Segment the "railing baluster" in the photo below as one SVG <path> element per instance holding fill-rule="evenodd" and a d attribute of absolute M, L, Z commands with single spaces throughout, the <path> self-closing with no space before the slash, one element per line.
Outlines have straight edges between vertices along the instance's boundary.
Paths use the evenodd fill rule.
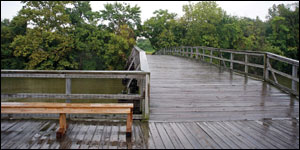
<path fill-rule="evenodd" d="M 292 73 L 292 77 L 297 78 L 297 73 L 298 67 L 294 65 L 293 64 Z M 294 80 L 292 80 L 292 90 L 296 91 L 297 93 L 297 82 Z"/>
<path fill-rule="evenodd" d="M 213 51 L 211 49 L 210 51 L 210 63 L 212 63 L 212 57 L 211 56 L 213 55 Z"/>
<path fill-rule="evenodd" d="M 233 53 L 230 53 L 230 69 L 233 70 L 233 63 L 234 57 Z"/>
<path fill-rule="evenodd" d="M 71 79 L 70 78 L 66 78 L 65 80 L 66 84 L 66 94 L 71 94 Z M 66 99 L 66 103 L 70 103 L 72 101 L 70 99 Z"/>
<path fill-rule="evenodd" d="M 198 47 L 196 47 L 196 59 L 198 59 L 199 51 L 198 52 Z"/>
<path fill-rule="evenodd" d="M 248 64 L 247 66 L 248 60 L 248 56 L 249 55 L 245 54 L 245 73 L 248 74 Z"/>

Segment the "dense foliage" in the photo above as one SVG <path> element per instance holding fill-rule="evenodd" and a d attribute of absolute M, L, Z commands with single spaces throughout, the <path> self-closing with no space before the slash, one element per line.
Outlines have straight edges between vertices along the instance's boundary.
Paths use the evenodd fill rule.
<path fill-rule="evenodd" d="M 132 7 L 125 3 L 104 4 L 104 10 L 96 11 L 92 11 L 89 1 L 22 1 L 25 5 L 12 20 L 5 19 L 1 21 L 1 69 L 49 69 L 54 70 L 69 69 L 92 70 L 112 70 L 123 69 L 126 60 L 132 48 L 136 43 L 136 39 L 142 35 L 147 39 L 141 38 L 137 41 L 137 45 L 146 50 L 157 50 L 161 48 L 185 45 L 188 46 L 206 46 L 220 48 L 243 50 L 266 51 L 286 56 L 295 59 L 299 59 L 299 2 L 292 5 L 274 5 L 269 10 L 267 21 L 263 22 L 259 18 L 253 19 L 242 17 L 230 16 L 214 2 L 210 1 L 191 3 L 183 6 L 184 15 L 178 18 L 176 13 L 170 13 L 166 10 L 156 10 L 153 17 L 149 18 L 142 26 L 140 15 L 141 12 L 138 6 Z"/>
<path fill-rule="evenodd" d="M 19 12 L 17 16 L 10 21 L 6 19 L 1 22 L 1 69 L 29 69 L 56 70 L 69 69 L 92 70 L 111 70 L 124 69 L 125 62 L 132 48 L 135 44 L 135 40 L 141 29 L 140 8 L 136 6 L 132 7 L 125 3 L 104 4 L 105 9 L 98 12 L 92 11 L 89 1 L 22 1 L 25 5 Z"/>
<path fill-rule="evenodd" d="M 156 50 L 161 48 L 185 45 L 186 46 L 206 46 L 219 48 L 245 50 L 266 51 L 282 55 L 295 59 L 299 59 L 298 55 L 299 53 L 299 3 L 294 3 L 293 5 L 285 6 L 284 4 L 274 5 L 269 10 L 267 21 L 263 22 L 257 17 L 256 19 L 252 19 L 245 17 L 239 17 L 227 15 L 226 12 L 217 6 L 216 2 L 209 1 L 192 3 L 183 6 L 184 15 L 180 18 L 176 18 L 176 14 L 163 10 L 154 11 L 154 16 L 144 22 L 144 30 L 143 35 L 151 41 L 151 43 Z"/>

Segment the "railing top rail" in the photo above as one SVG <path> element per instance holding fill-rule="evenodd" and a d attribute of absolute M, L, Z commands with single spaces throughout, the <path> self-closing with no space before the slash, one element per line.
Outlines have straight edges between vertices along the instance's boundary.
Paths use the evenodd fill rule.
<path fill-rule="evenodd" d="M 268 52 L 266 52 L 268 55 L 270 57 L 274 59 L 275 59 L 286 62 L 287 63 L 297 66 L 299 66 L 299 60 L 296 60 L 282 56 Z"/>
<path fill-rule="evenodd" d="M 148 73 L 150 73 L 150 71 L 146 55 L 145 51 L 144 51 L 138 47 L 137 46 L 133 46 L 135 47 L 133 48 L 139 52 L 140 64 L 141 71 Z"/>
<path fill-rule="evenodd" d="M 228 49 L 218 48 L 202 46 L 180 46 L 176 48 L 203 48 L 203 49 L 219 51 L 224 52 L 229 52 L 243 54 L 250 54 L 259 55 L 261 56 L 267 54 L 271 58 L 285 62 L 299 67 L 299 60 L 297 60 L 289 58 L 282 56 L 269 52 L 254 51 L 248 50 L 240 50 Z"/>
<path fill-rule="evenodd" d="M 1 74 L 4 73 L 26 73 L 31 74 L 31 73 L 52 74 L 145 74 L 145 72 L 141 71 L 128 71 L 124 70 L 112 71 L 94 70 L 13 70 L 1 69 Z"/>

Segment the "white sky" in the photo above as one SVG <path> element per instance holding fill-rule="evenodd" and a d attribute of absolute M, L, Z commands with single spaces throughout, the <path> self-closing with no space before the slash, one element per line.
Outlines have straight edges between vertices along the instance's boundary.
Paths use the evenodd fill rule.
<path fill-rule="evenodd" d="M 294 3 L 299 1 L 217 1 L 218 5 L 229 14 L 242 17 L 247 17 L 255 19 L 258 15 L 261 20 L 265 21 L 268 13 L 268 9 L 272 7 L 273 4 L 289 4 Z M 143 22 L 153 16 L 153 11 L 160 9 L 168 9 L 168 11 L 173 13 L 177 13 L 180 18 L 183 14 L 182 7 L 184 4 L 188 4 L 188 1 L 117 1 L 120 2 L 124 2 L 128 3 L 133 7 L 136 3 L 141 9 L 141 18 Z M 23 4 L 20 3 L 20 1 L 1 1 L 1 21 L 5 18 L 11 19 L 16 16 L 18 11 L 22 8 Z M 91 1 L 90 3 L 93 11 L 103 10 L 104 8 L 103 4 L 109 3 L 113 3 L 116 1 Z M 198 1 L 192 1 L 192 3 L 196 3 Z"/>

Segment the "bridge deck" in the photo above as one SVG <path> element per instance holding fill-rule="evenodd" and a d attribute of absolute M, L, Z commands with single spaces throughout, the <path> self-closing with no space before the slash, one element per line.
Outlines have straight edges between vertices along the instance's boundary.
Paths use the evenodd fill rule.
<path fill-rule="evenodd" d="M 235 148 L 252 149 L 275 149 L 284 148 L 299 149 L 299 120 L 295 119 L 279 120 L 247 121 L 225 121 L 203 122 L 155 122 L 143 123 L 138 121 L 134 121 L 133 126 L 133 136 L 130 138 L 126 138 L 126 122 L 117 122 L 79 121 L 68 121 L 69 126 L 66 135 L 61 139 L 56 139 L 56 131 L 59 129 L 58 120 L 4 120 L 1 120 L 1 149 L 109 149 L 149 149 L 182 148 L 208 149 L 212 148 L 216 149 L 225 148 L 231 149 Z"/>
<path fill-rule="evenodd" d="M 259 120 L 265 118 L 299 118 L 299 100 L 292 96 L 283 92 L 277 88 L 265 82 L 226 71 L 210 64 L 177 56 L 159 55 L 147 55 L 149 66 L 151 72 L 150 91 L 150 121 L 216 121 L 239 120 Z"/>
<path fill-rule="evenodd" d="M 264 82 L 221 70 L 214 66 L 193 60 L 172 56 L 154 56 L 147 56 L 151 73 L 150 122 L 146 123 L 134 121 L 133 126 L 133 134 L 132 138 L 126 138 L 126 123 L 118 121 L 101 122 L 97 121 L 68 121 L 69 127 L 65 136 L 61 139 L 56 139 L 56 132 L 58 128 L 58 120 L 13 120 L 1 119 L 1 149 L 13 149 L 26 148 L 36 149 L 40 148 L 47 149 L 71 149 L 133 148 L 133 149 L 150 148 L 162 149 L 167 148 L 218 148 L 269 149 L 286 148 L 299 149 L 299 100 Z"/>

